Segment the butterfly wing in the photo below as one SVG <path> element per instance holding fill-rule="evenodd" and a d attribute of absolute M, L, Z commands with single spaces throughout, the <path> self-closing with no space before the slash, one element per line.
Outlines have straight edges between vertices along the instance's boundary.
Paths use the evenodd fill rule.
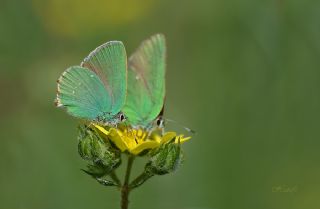
<path fill-rule="evenodd" d="M 142 42 L 140 46 L 129 59 L 128 74 L 128 86 L 126 103 L 124 107 L 123 111 L 128 118 L 127 120 L 133 125 L 147 126 L 151 122 L 158 116 L 164 104 L 165 90 L 165 66 L 166 48 L 164 35 L 160 34 L 157 34 Z"/>
<path fill-rule="evenodd" d="M 58 89 L 56 101 L 56 105 L 59 107 L 65 107 L 68 113 L 76 117 L 91 120 L 95 120 L 97 117 L 105 112 L 109 112 L 111 108 L 112 101 L 111 100 L 111 96 L 105 88 L 103 83 L 97 75 L 93 72 L 88 69 L 78 66 L 73 66 L 64 71 L 58 80 Z"/>
<path fill-rule="evenodd" d="M 126 97 L 127 83 L 127 58 L 125 49 L 123 43 L 119 41 L 110 41 L 100 46 L 90 53 L 84 60 L 81 64 L 82 67 L 85 67 L 91 70 L 97 74 L 101 80 L 103 84 L 111 96 L 111 114 L 114 115 L 118 113 L 122 108 L 125 102 Z"/>

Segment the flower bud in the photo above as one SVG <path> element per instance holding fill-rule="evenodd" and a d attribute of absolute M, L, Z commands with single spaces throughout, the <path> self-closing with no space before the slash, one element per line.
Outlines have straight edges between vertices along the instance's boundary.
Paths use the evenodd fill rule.
<path fill-rule="evenodd" d="M 182 161 L 182 152 L 180 146 L 180 144 L 177 144 L 172 142 L 170 143 L 162 144 L 156 151 L 151 154 L 151 157 L 145 168 L 146 171 L 157 175 L 162 175 L 175 171 L 181 163 Z"/>
<path fill-rule="evenodd" d="M 121 160 L 119 151 L 115 150 L 109 143 L 99 136 L 99 134 L 89 128 L 85 126 L 81 126 L 79 129 L 79 133 L 78 137 L 79 141 L 78 147 L 78 151 L 81 157 L 85 160 L 89 162 L 89 165 L 87 166 L 88 170 L 84 172 L 96 177 L 100 177 L 105 175 L 109 173 L 121 164 Z"/>

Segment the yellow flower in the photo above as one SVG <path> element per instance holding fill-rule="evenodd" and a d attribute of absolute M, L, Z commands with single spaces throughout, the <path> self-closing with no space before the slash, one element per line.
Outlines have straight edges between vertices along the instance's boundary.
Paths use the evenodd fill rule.
<path fill-rule="evenodd" d="M 146 131 L 141 129 L 121 128 L 109 128 L 108 130 L 103 127 L 98 125 L 94 125 L 99 132 L 104 135 L 114 143 L 120 150 L 122 152 L 128 151 L 130 154 L 137 155 L 146 150 L 154 149 L 159 147 L 163 144 L 174 140 L 174 143 L 183 143 L 192 137 L 184 137 L 184 135 L 178 135 L 174 132 L 165 132 L 162 136 L 155 131 L 150 133 Z"/>

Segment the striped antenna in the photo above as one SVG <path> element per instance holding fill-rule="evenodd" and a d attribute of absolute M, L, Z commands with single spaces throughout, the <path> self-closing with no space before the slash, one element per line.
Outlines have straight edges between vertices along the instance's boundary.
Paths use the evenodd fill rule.
<path fill-rule="evenodd" d="M 194 130 L 187 127 L 176 121 L 171 119 L 165 118 L 165 122 L 166 121 L 177 124 L 178 125 L 184 129 L 188 132 L 194 134 L 194 135 L 198 133 Z"/>

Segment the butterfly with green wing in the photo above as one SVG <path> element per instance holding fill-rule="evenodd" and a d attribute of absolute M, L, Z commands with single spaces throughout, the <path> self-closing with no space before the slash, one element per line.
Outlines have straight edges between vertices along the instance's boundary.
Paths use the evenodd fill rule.
<path fill-rule="evenodd" d="M 57 107 L 64 107 L 69 114 L 78 118 L 103 125 L 109 125 L 114 126 L 126 119 L 125 115 L 121 111 L 125 103 L 127 87 L 127 58 L 125 48 L 122 42 L 118 41 L 110 41 L 98 47 L 87 56 L 83 61 L 80 66 L 73 66 L 64 71 L 57 82 L 57 94 L 55 102 Z"/>
<path fill-rule="evenodd" d="M 128 86 L 126 102 L 123 111 L 127 118 L 127 122 L 134 128 L 141 128 L 149 130 L 159 127 L 159 128 L 163 129 L 163 117 L 165 93 L 165 73 L 166 65 L 165 61 L 166 55 L 166 43 L 164 35 L 160 34 L 156 34 L 141 43 L 140 47 L 133 53 L 128 62 Z"/>

